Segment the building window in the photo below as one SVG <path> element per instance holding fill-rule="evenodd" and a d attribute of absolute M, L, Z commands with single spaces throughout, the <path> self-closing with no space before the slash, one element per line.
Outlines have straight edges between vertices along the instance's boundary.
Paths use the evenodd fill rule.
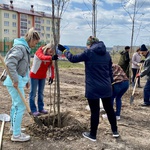
<path fill-rule="evenodd" d="M 46 38 L 50 38 L 50 34 L 46 34 Z"/>
<path fill-rule="evenodd" d="M 25 22 L 21 22 L 21 29 L 27 29 L 27 23 Z"/>
<path fill-rule="evenodd" d="M 13 35 L 16 34 L 16 30 L 12 30 Z"/>
<path fill-rule="evenodd" d="M 44 19 L 41 19 L 41 24 L 44 24 Z"/>
<path fill-rule="evenodd" d="M 21 30 L 21 36 L 24 36 L 27 32 L 27 30 Z"/>
<path fill-rule="evenodd" d="M 40 17 L 35 17 L 35 23 L 41 23 Z"/>
<path fill-rule="evenodd" d="M 47 19 L 46 24 L 50 25 L 50 20 L 48 20 Z"/>
<path fill-rule="evenodd" d="M 27 22 L 27 15 L 23 14 L 21 14 L 21 21 Z"/>
<path fill-rule="evenodd" d="M 28 20 L 28 24 L 31 24 L 31 22 L 32 21 Z"/>
<path fill-rule="evenodd" d="M 9 13 L 4 13 L 4 18 L 9 18 Z"/>
<path fill-rule="evenodd" d="M 9 29 L 4 29 L 4 34 L 9 34 Z"/>
<path fill-rule="evenodd" d="M 44 39 L 44 33 L 41 33 L 41 35 Z"/>
<path fill-rule="evenodd" d="M 16 14 L 12 14 L 12 18 L 15 19 L 16 19 Z"/>
<path fill-rule="evenodd" d="M 4 21 L 4 26 L 9 26 L 9 22 L 8 21 Z"/>
<path fill-rule="evenodd" d="M 46 31 L 50 31 L 50 27 L 46 27 Z"/>
<path fill-rule="evenodd" d="M 41 26 L 41 31 L 44 31 L 44 26 Z"/>
<path fill-rule="evenodd" d="M 16 27 L 16 22 L 12 22 L 12 26 L 15 27 Z"/>

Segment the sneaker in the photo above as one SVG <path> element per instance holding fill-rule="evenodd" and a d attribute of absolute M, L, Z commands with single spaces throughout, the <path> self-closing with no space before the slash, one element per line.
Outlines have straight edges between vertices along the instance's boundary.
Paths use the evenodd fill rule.
<path fill-rule="evenodd" d="M 39 116 L 40 114 L 38 111 L 36 112 L 34 112 L 33 115 L 35 117 Z"/>
<path fill-rule="evenodd" d="M 116 120 L 120 120 L 120 116 L 116 116 Z"/>
<path fill-rule="evenodd" d="M 22 133 L 18 136 L 13 136 L 12 134 L 11 139 L 11 141 L 15 141 L 24 142 L 30 140 L 30 135 L 29 135 Z"/>
<path fill-rule="evenodd" d="M 11 128 L 10 127 L 9 134 L 13 134 L 13 129 Z M 25 128 L 21 128 L 21 131 L 25 131 L 26 129 Z"/>
<path fill-rule="evenodd" d="M 82 133 L 83 137 L 84 137 L 92 141 L 96 141 L 96 137 L 95 136 L 91 136 L 89 132 L 84 132 Z"/>
<path fill-rule="evenodd" d="M 48 114 L 48 111 L 43 109 L 44 110 L 40 111 L 40 113 L 47 114 Z"/>
<path fill-rule="evenodd" d="M 114 132 L 113 133 L 113 137 L 118 138 L 119 137 L 119 133 L 116 131 Z"/>

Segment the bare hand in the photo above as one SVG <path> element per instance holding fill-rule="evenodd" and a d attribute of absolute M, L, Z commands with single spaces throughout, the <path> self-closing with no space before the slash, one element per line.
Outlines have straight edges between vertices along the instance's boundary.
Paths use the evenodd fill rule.
<path fill-rule="evenodd" d="M 16 83 L 13 83 L 14 88 L 16 88 L 16 90 L 18 86 L 18 82 L 14 82 Z"/>
<path fill-rule="evenodd" d="M 30 83 L 28 83 L 30 82 L 26 83 L 26 88 L 28 89 L 30 87 Z"/>

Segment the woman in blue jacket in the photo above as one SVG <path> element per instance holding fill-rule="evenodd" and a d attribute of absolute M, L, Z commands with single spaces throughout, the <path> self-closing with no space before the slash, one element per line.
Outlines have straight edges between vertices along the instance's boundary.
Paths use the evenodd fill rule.
<path fill-rule="evenodd" d="M 99 119 L 99 114 L 100 110 L 99 99 L 101 98 L 105 110 L 108 116 L 108 119 L 111 125 L 111 128 L 113 133 L 113 137 L 119 137 L 118 131 L 117 128 L 116 118 L 114 110 L 111 104 L 112 87 L 111 83 L 113 82 L 112 71 L 112 62 L 111 58 L 109 54 L 106 50 L 106 48 L 103 42 L 98 40 L 97 38 L 90 36 L 87 41 L 87 47 L 83 53 L 75 55 L 71 54 L 68 47 L 60 45 L 59 43 L 58 48 L 58 49 L 63 52 L 66 57 L 70 62 L 75 63 L 82 62 L 82 60 L 85 64 L 85 81 L 86 85 L 85 90 L 85 97 L 87 98 L 91 113 L 91 125 L 90 132 L 85 132 L 84 131 L 83 136 L 93 141 L 96 141 L 97 127 L 98 129 Z"/>
<path fill-rule="evenodd" d="M 18 38 L 14 40 L 13 46 L 8 52 L 6 55 L 5 59 L 5 63 L 10 73 L 11 77 L 10 79 L 9 75 L 8 74 L 3 84 L 6 86 L 9 93 L 11 97 L 12 101 L 11 112 L 10 111 L 11 121 L 11 131 L 13 135 L 11 136 L 11 140 L 14 141 L 18 141 L 22 142 L 30 140 L 30 135 L 25 134 L 21 132 L 21 127 L 23 115 L 25 111 L 25 107 L 26 108 L 16 89 L 18 87 L 24 97 L 25 97 L 24 88 L 25 87 L 29 88 L 29 78 L 30 56 L 30 52 L 31 48 L 35 47 L 38 42 L 39 42 L 40 38 L 40 37 L 37 31 L 34 30 L 34 28 L 31 28 L 27 33 L 24 38 Z"/>

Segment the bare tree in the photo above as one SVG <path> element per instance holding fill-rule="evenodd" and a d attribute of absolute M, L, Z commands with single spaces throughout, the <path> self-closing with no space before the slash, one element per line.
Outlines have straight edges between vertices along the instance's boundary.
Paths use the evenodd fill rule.
<path fill-rule="evenodd" d="M 143 15 L 143 13 L 139 13 L 141 9 L 145 2 L 146 1 L 136 0 L 132 0 L 134 1 L 128 0 L 121 0 L 122 6 L 129 16 L 131 20 L 132 24 L 131 33 L 131 44 L 130 42 L 131 46 L 131 52 L 132 54 L 133 42 L 134 42 L 135 28 L 136 21 Z M 141 28 L 141 23 L 140 26 Z M 139 30 L 140 32 L 140 27 Z M 139 35 L 139 32 L 138 33 Z M 137 37 L 136 38 L 137 40 Z"/>
<path fill-rule="evenodd" d="M 51 0 L 52 10 L 52 23 L 53 39 L 55 47 L 55 53 L 57 53 L 56 49 L 58 42 L 59 44 L 60 36 L 60 22 L 62 14 L 65 10 L 66 6 L 65 8 L 66 4 L 70 1 L 68 0 Z M 54 91 L 55 91 L 54 94 L 54 117 L 55 115 L 55 98 L 57 98 L 57 105 L 58 121 L 58 127 L 61 127 L 60 109 L 60 90 L 59 75 L 59 71 L 57 61 L 55 61 L 55 69 L 56 75 L 55 79 L 56 79 Z"/>

